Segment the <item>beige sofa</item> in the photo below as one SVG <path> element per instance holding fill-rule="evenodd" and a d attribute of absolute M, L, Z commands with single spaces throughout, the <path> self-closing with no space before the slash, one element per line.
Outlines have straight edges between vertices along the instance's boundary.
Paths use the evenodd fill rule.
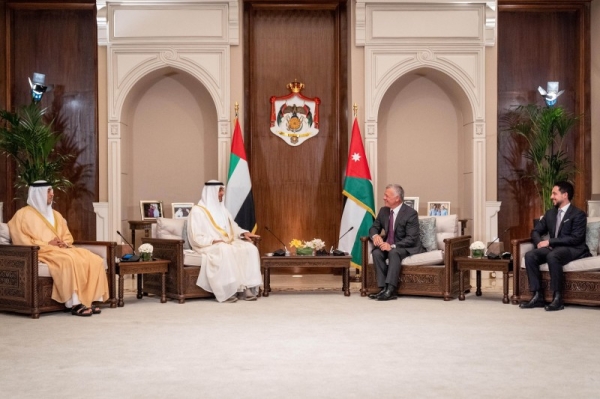
<path fill-rule="evenodd" d="M 28 246 L 12 245 L 7 223 L 0 223 L 0 311 L 7 311 L 28 314 L 36 320 L 41 313 L 64 310 L 64 304 L 51 299 L 53 281 L 47 265 L 38 261 L 38 246 Z M 116 242 L 76 241 L 74 245 L 87 249 L 103 258 L 109 284 L 109 298 L 107 302 L 111 308 L 116 307 L 115 282 L 115 262 Z"/>
<path fill-rule="evenodd" d="M 593 256 L 573 261 L 563 267 L 565 279 L 563 291 L 564 303 L 595 306 L 600 306 L 600 245 L 599 241 L 600 229 L 600 217 L 588 218 L 587 229 L 587 244 Z M 531 238 L 512 240 L 512 251 L 515 264 L 515 269 L 513 284 L 514 304 L 530 300 L 532 295 L 529 289 L 528 278 L 525 267 L 524 255 L 534 247 Z M 550 278 L 547 263 L 539 267 L 542 272 L 542 288 L 544 292 L 546 301 L 551 302 L 553 294 L 549 288 Z"/>
<path fill-rule="evenodd" d="M 462 235 L 466 224 L 466 220 L 459 220 L 455 214 L 450 216 L 419 217 L 422 243 L 428 248 L 426 252 L 407 257 L 403 261 L 403 265 L 398 286 L 398 294 L 441 297 L 445 300 L 451 300 L 459 295 L 459 275 L 454 258 L 458 256 L 465 256 L 469 255 L 470 236 Z M 362 270 L 361 274 L 362 280 L 361 297 L 379 291 L 377 284 L 375 270 L 370 253 L 371 245 L 368 237 L 362 237 L 363 253 Z M 465 287 L 470 287 L 469 275 L 465 273 L 464 280 Z"/>

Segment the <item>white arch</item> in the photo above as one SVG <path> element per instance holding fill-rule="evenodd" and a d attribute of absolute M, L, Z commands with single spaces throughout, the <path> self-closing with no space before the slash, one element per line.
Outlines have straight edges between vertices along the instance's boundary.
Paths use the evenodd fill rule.
<path fill-rule="evenodd" d="M 122 167 L 121 152 L 122 127 L 124 126 L 124 109 L 127 105 L 127 100 L 137 85 L 147 76 L 159 70 L 166 68 L 178 69 L 192 76 L 207 89 L 214 103 L 218 121 L 218 179 L 225 179 L 227 174 L 227 164 L 231 139 L 231 132 L 229 88 L 230 75 L 229 70 L 229 46 L 204 46 L 200 48 L 165 46 L 132 47 L 120 45 L 108 48 L 108 117 L 108 191 L 109 239 L 117 240 L 116 230 L 120 229 L 122 216 L 121 208 L 122 192 L 121 171 Z"/>
<path fill-rule="evenodd" d="M 489 3 L 484 0 L 468 0 L 461 2 L 450 0 L 440 0 L 433 2 L 416 2 L 400 0 L 356 0 L 355 15 L 355 37 L 357 46 L 365 46 L 365 147 L 376 181 L 377 177 L 377 118 L 382 99 L 393 83 L 401 77 L 416 69 L 427 67 L 441 72 L 459 85 L 468 100 L 468 105 L 461 104 L 463 110 L 469 107 L 472 115 L 472 123 L 466 126 L 472 127 L 472 157 L 473 180 L 468 184 L 472 186 L 473 232 L 475 239 L 483 239 L 486 225 L 485 204 L 486 150 L 485 113 L 485 43 L 493 45 L 495 34 L 494 26 L 488 26 Z M 419 23 L 389 23 L 393 20 L 412 22 L 417 19 Z"/>
<path fill-rule="evenodd" d="M 123 126 L 123 110 L 132 91 L 145 76 L 165 67 L 178 69 L 192 76 L 206 88 L 213 100 L 217 115 L 218 158 L 218 179 L 225 179 L 231 138 L 230 101 L 230 46 L 239 45 L 239 0 L 183 0 L 174 2 L 149 0 L 97 0 L 98 14 L 98 39 L 100 45 L 107 45 L 108 149 L 108 235 L 102 239 L 117 240 L 116 231 L 121 222 L 121 130 Z M 160 31 L 156 29 L 153 17 L 159 9 L 164 16 Z M 202 24 L 202 29 L 198 31 L 198 24 Z"/>
<path fill-rule="evenodd" d="M 473 121 L 484 121 L 485 111 L 483 98 L 484 94 L 483 78 L 484 70 L 482 49 L 467 48 L 462 51 L 454 50 L 452 55 L 447 49 L 436 49 L 430 47 L 421 49 L 391 48 L 368 48 L 366 58 L 370 58 L 371 68 L 367 68 L 366 79 L 366 95 L 367 99 L 366 116 L 366 121 L 376 121 L 379 108 L 386 92 L 399 78 L 415 70 L 423 68 L 430 68 L 441 72 L 457 83 L 469 100 Z"/>
<path fill-rule="evenodd" d="M 120 121 L 125 100 L 134 86 L 142 79 L 153 72 L 167 67 L 171 67 L 186 72 L 195 78 L 206 87 L 214 101 L 219 121 L 228 121 L 230 113 L 229 108 L 229 77 L 228 68 L 221 68 L 225 65 L 229 66 L 229 47 L 195 49 L 192 54 L 189 49 L 163 48 L 126 48 L 120 47 L 116 49 L 111 49 L 109 55 L 109 65 L 113 65 L 113 69 L 109 71 L 109 86 L 113 89 L 109 91 L 109 121 Z"/>
<path fill-rule="evenodd" d="M 475 239 L 484 239 L 486 231 L 486 209 L 485 198 L 486 159 L 484 58 L 483 46 L 469 46 L 448 48 L 448 46 L 424 46 L 420 47 L 398 46 L 366 46 L 365 51 L 365 147 L 374 177 L 373 182 L 377 187 L 377 168 L 378 112 L 385 94 L 396 81 L 407 74 L 418 69 L 429 68 L 439 72 L 460 87 L 466 102 L 459 107 L 471 113 L 472 137 L 472 166 L 473 174 L 471 199 L 472 203 L 473 233 Z"/>

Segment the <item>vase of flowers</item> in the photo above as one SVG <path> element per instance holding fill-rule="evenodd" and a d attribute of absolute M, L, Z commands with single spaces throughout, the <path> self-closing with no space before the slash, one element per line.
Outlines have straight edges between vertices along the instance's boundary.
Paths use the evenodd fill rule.
<path fill-rule="evenodd" d="M 298 239 L 294 239 L 290 242 L 290 246 L 296 248 L 296 255 L 303 256 L 310 256 L 315 255 L 315 252 L 323 250 L 325 246 L 325 242 L 320 239 L 316 238 L 310 241 L 302 241 Z"/>
<path fill-rule="evenodd" d="M 145 243 L 139 247 L 140 258 L 141 256 L 142 261 L 149 261 L 152 259 L 153 247 L 151 244 Z"/>
<path fill-rule="evenodd" d="M 483 242 L 479 241 L 475 241 L 470 245 L 471 255 L 472 258 L 482 258 L 484 254 L 485 246 Z"/>

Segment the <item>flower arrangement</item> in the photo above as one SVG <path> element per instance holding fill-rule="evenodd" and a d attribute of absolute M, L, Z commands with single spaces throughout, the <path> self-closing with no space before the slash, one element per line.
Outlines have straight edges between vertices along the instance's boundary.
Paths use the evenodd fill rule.
<path fill-rule="evenodd" d="M 484 252 L 485 248 L 485 244 L 483 242 L 479 241 L 474 241 L 470 246 L 471 252 L 471 256 L 474 258 L 479 258 L 483 257 Z"/>
<path fill-rule="evenodd" d="M 143 243 L 138 249 L 139 252 L 143 261 L 147 261 L 151 260 L 152 255 L 153 251 L 153 247 L 152 245 L 148 243 Z"/>
<path fill-rule="evenodd" d="M 290 247 L 296 248 L 296 255 L 313 255 L 314 252 L 322 252 L 325 247 L 325 243 L 322 239 L 315 238 L 310 241 L 302 241 L 298 239 L 292 239 L 289 244 Z"/>
<path fill-rule="evenodd" d="M 479 241 L 475 241 L 470 245 L 470 249 L 475 250 L 481 250 L 485 249 L 485 245 L 483 242 Z"/>

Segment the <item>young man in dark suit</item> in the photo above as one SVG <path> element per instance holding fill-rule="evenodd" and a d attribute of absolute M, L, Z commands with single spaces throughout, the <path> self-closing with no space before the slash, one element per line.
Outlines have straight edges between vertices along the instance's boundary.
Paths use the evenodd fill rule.
<path fill-rule="evenodd" d="M 555 207 L 547 211 L 536 225 L 532 231 L 531 236 L 535 249 L 525 254 L 525 261 L 530 291 L 534 294 L 531 300 L 520 304 L 520 308 L 524 309 L 528 308 L 545 307 L 545 311 L 555 311 L 565 309 L 562 297 L 563 277 L 563 266 L 574 260 L 585 257 L 590 255 L 586 242 L 586 227 L 587 221 L 586 214 L 571 203 L 574 192 L 572 184 L 565 182 L 557 182 L 553 188 L 551 198 Z M 541 274 L 539 266 L 547 262 L 551 279 L 550 288 L 553 292 L 553 299 L 549 306 L 545 303 L 541 285 Z M 549 238 L 544 240 L 542 237 L 548 233 Z"/>
<path fill-rule="evenodd" d="M 418 215 L 417 211 L 407 205 L 403 205 L 404 197 L 404 191 L 402 187 L 396 184 L 391 184 L 386 187 L 383 198 L 385 206 L 380 209 L 378 215 L 369 231 L 369 236 L 375 247 L 372 253 L 375 267 L 378 285 L 381 289 L 379 293 L 368 295 L 372 299 L 383 301 L 396 299 L 402 260 L 408 256 L 425 251 L 421 245 Z"/>

